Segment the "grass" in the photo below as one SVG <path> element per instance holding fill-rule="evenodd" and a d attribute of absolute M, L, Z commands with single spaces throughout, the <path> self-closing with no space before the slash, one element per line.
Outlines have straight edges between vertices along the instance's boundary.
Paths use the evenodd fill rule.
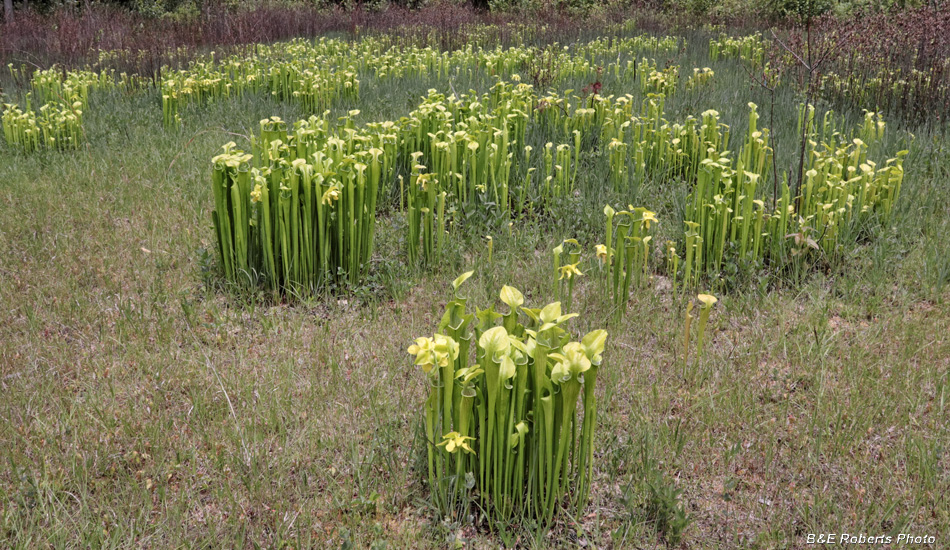
<path fill-rule="evenodd" d="M 530 304 L 551 302 L 551 249 L 567 237 L 577 237 L 590 255 L 603 233 L 603 206 L 607 199 L 656 211 L 660 244 L 680 228 L 686 188 L 642 182 L 630 196 L 616 197 L 606 190 L 571 199 L 539 219 L 483 226 L 450 235 L 443 262 L 422 270 L 404 264 L 403 218 L 383 212 L 370 277 L 360 287 L 288 304 L 228 289 L 214 271 L 210 159 L 226 141 L 242 142 L 264 117 L 299 118 L 298 107 L 255 96 L 185 111 L 184 129 L 163 129 L 159 94 L 134 95 L 94 94 L 84 115 L 85 143 L 79 151 L 24 154 L 0 144 L 0 543 L 4 547 L 240 547 L 439 548 L 464 539 L 476 548 L 497 547 L 499 539 L 465 524 L 431 524 L 418 438 L 426 386 L 405 350 L 416 336 L 433 332 L 459 272 L 477 270 L 466 286 L 473 303 L 489 304 L 504 283 L 520 289 Z M 664 277 L 633 292 L 624 321 L 612 321 L 611 304 L 590 272 L 574 284 L 575 337 L 605 326 L 610 333 L 600 391 L 591 506 L 575 525 L 561 523 L 540 540 L 515 532 L 508 544 L 532 548 L 651 548 L 662 544 L 675 490 L 691 520 L 681 535 L 686 548 L 804 548 L 807 533 L 926 534 L 946 542 L 950 527 L 950 347 L 948 311 L 950 200 L 943 189 L 950 174 L 950 141 L 930 127 L 908 127 L 888 118 L 888 152 L 909 145 L 903 194 L 889 227 L 874 239 L 852 247 L 839 267 L 809 273 L 801 282 L 736 272 L 711 315 L 703 358 L 682 369 L 682 326 L 687 297 L 672 294 Z M 676 61 L 684 71 L 709 65 L 715 72 L 710 89 L 679 92 L 668 103 L 668 119 L 715 107 L 735 131 L 747 123 L 747 102 L 767 103 L 732 61 L 708 62 L 706 43 L 694 38 Z M 447 91 L 448 80 L 415 78 L 378 85 L 361 76 L 361 100 L 336 109 L 361 108 L 360 122 L 403 116 L 431 87 Z M 794 162 L 795 95 L 784 87 L 777 94 L 775 135 L 780 171 Z M 607 181 L 607 155 L 581 157 L 580 178 Z M 482 238 L 493 234 L 492 262 Z M 458 90 L 489 83 L 455 81 Z M 579 90 L 588 83 L 564 82 L 559 87 Z M 536 134 L 535 152 L 549 139 Z"/>

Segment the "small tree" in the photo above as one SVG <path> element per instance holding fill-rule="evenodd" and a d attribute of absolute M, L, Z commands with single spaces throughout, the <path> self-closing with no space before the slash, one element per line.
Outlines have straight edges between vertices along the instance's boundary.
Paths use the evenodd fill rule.
<path fill-rule="evenodd" d="M 822 37 L 817 42 L 813 40 L 814 24 L 819 15 L 827 11 L 829 5 L 827 0 L 795 0 L 792 5 L 796 8 L 795 14 L 799 24 L 799 29 L 802 33 L 801 51 L 796 51 L 784 43 L 773 29 L 770 34 L 783 50 L 793 57 L 798 64 L 805 72 L 804 90 L 805 98 L 805 114 L 809 106 L 813 104 L 820 80 L 819 68 L 850 39 L 854 31 L 849 31 L 838 37 Z M 793 197 L 801 188 L 804 175 L 804 171 L 808 124 L 805 115 L 800 131 L 798 172 Z"/>

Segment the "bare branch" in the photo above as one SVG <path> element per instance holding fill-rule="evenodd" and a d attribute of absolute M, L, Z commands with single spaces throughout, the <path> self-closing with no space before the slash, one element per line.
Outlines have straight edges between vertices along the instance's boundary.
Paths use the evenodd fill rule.
<path fill-rule="evenodd" d="M 849 29 L 835 44 L 831 45 L 823 52 L 821 54 L 815 64 L 814 68 L 816 69 L 825 61 L 829 58 L 831 54 L 839 50 L 839 49 L 843 44 L 851 39 L 855 32 L 855 29 Z"/>
<path fill-rule="evenodd" d="M 797 60 L 806 68 L 810 71 L 812 70 L 808 63 L 795 52 L 784 43 L 777 35 L 773 29 L 769 29 L 773 37 L 785 51 L 792 55 Z"/>

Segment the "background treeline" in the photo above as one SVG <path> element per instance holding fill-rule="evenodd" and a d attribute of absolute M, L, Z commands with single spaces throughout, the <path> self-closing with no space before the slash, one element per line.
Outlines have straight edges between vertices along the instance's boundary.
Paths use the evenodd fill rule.
<path fill-rule="evenodd" d="M 743 19 L 753 18 L 773 21 L 805 12 L 815 15 L 830 13 L 840 16 L 849 15 L 888 12 L 925 7 L 938 10 L 943 0 L 447 0 L 451 4 L 470 5 L 477 9 L 496 12 L 519 11 L 579 11 L 628 9 L 632 7 L 649 9 L 661 12 Z M 288 10 L 306 9 L 381 10 L 392 7 L 416 9 L 437 3 L 444 4 L 445 0 L 291 0 L 276 2 L 253 0 L 112 0 L 93 2 L 89 0 L 3 0 L 5 21 L 9 23 L 25 12 L 33 12 L 45 15 L 58 11 L 83 12 L 106 6 L 123 10 L 147 17 L 184 21 L 200 18 L 223 9 L 231 12 L 260 10 L 266 3 L 270 9 L 280 8 Z"/>
<path fill-rule="evenodd" d="M 6 23 L 0 23 L 0 66 L 11 64 L 23 71 L 47 67 L 109 69 L 154 79 L 161 75 L 162 67 L 182 67 L 200 53 L 214 50 L 222 54 L 261 43 L 330 34 L 355 38 L 376 33 L 403 35 L 408 40 L 446 50 L 465 44 L 483 23 L 495 26 L 500 45 L 513 45 L 508 38 L 524 26 L 545 26 L 544 34 L 562 43 L 589 35 L 594 28 L 617 24 L 649 33 L 700 33 L 709 38 L 729 29 L 731 33 L 778 32 L 784 42 L 772 41 L 767 57 L 772 71 L 781 71 L 792 57 L 779 45 L 787 43 L 802 52 L 815 47 L 827 49 L 831 57 L 813 77 L 828 69 L 862 78 L 832 83 L 842 99 L 871 84 L 874 89 L 888 89 L 888 97 L 900 96 L 900 104 L 919 105 L 921 113 L 930 111 L 934 102 L 919 99 L 936 97 L 943 106 L 950 65 L 950 3 L 940 0 L 859 0 L 848 2 L 828 0 L 640 0 L 636 2 L 605 0 L 321 0 L 317 2 L 292 1 L 180 0 L 117 0 L 110 2 L 62 2 L 58 0 L 3 0 L 15 8 Z M 9 80 L 10 74 L 0 75 L 0 99 Z"/>

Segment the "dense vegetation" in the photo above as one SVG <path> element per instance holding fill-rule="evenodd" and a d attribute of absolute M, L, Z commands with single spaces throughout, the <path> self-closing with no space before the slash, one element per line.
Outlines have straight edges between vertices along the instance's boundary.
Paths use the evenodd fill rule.
<path fill-rule="evenodd" d="M 461 6 L 320 11 L 303 5 L 262 5 L 249 12 L 213 6 L 166 16 L 163 3 L 143 27 L 143 14 L 90 5 L 77 14 L 19 12 L 18 24 L 4 26 L 0 166 L 0 385 L 0 545 L 15 547 L 573 547 L 804 548 L 809 532 L 950 537 L 950 435 L 947 289 L 950 282 L 950 196 L 948 9 L 936 6 L 845 19 L 851 8 L 785 6 L 768 26 L 756 17 L 694 21 L 686 12 L 728 15 L 716 4 L 645 10 L 572 5 L 572 10 L 480 13 Z"/>
<path fill-rule="evenodd" d="M 470 2 L 454 2 L 454 4 L 471 4 L 473 8 L 495 12 L 518 11 L 561 10 L 582 11 L 635 7 L 667 12 L 680 12 L 689 14 L 747 18 L 751 15 L 761 18 L 778 18 L 790 15 L 833 13 L 839 15 L 874 12 L 888 12 L 925 7 L 934 10 L 942 3 L 937 0 L 650 0 L 642 2 L 607 0 L 474 0 Z M 93 3 L 89 2 L 73 3 L 56 0 L 5 0 L 5 15 L 11 18 L 17 13 L 25 11 L 51 12 L 60 9 L 78 11 L 94 9 L 98 5 L 110 6 L 137 13 L 146 17 L 184 20 L 197 17 L 222 7 L 232 10 L 257 9 L 262 2 L 242 2 L 235 0 L 111 0 Z M 325 8 L 384 10 L 391 7 L 417 9 L 440 4 L 437 0 L 319 0 L 315 2 L 298 2 L 284 3 L 282 7 L 307 7 L 321 9 Z"/>

